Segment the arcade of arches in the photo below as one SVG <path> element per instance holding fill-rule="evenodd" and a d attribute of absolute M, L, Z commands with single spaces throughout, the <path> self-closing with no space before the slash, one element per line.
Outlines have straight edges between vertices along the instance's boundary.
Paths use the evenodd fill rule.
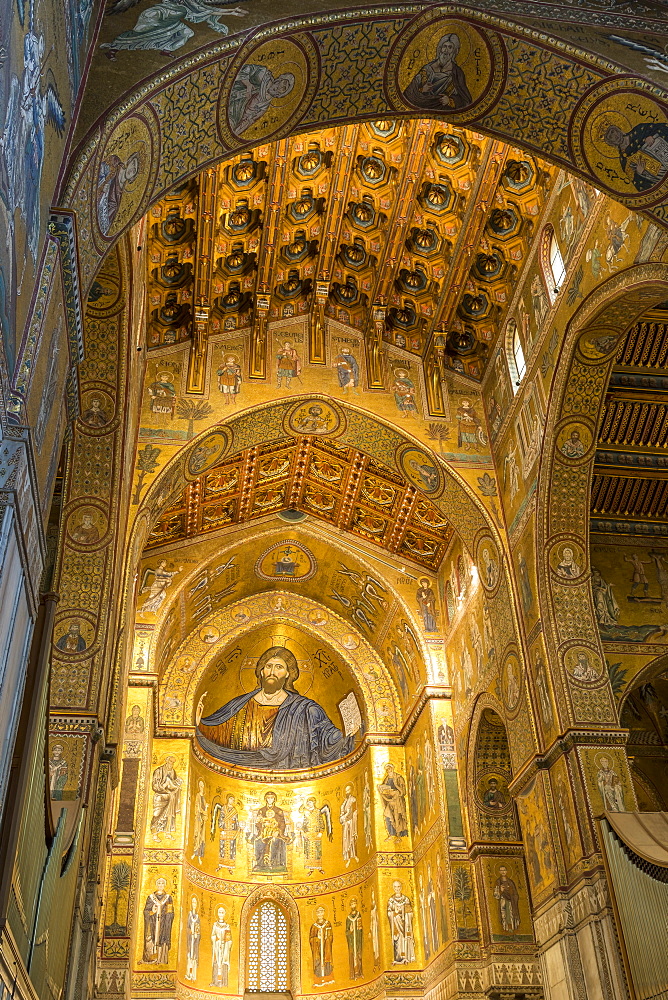
<path fill-rule="evenodd" d="M 2 430 L 1 485 L 0 994 L 30 1000 L 210 1000 L 220 997 L 483 1000 L 648 1000 L 668 995 L 668 222 L 667 20 L 664 3 L 543 5 L 519 4 L 331 10 L 232 8 L 207 0 L 41 1 L 4 12 L 2 215 L 8 238 L 0 256 Z"/>

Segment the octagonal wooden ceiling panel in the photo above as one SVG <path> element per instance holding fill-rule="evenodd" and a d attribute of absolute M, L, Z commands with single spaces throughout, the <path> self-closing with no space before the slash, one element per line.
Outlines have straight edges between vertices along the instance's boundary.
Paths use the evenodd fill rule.
<path fill-rule="evenodd" d="M 519 151 L 466 130 L 420 119 L 403 121 L 382 121 L 327 129 L 257 147 L 179 186 L 149 211 L 148 344 L 151 351 L 228 330 L 249 328 L 260 317 L 270 323 L 307 315 L 325 331 L 328 318 L 371 337 L 381 326 L 383 340 L 434 363 L 481 380 L 492 345 L 501 331 L 517 274 L 527 257 L 536 221 L 558 172 Z"/>

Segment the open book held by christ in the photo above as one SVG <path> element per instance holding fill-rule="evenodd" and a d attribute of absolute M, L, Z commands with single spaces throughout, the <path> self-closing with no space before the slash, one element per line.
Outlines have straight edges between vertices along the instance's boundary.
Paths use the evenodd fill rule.
<path fill-rule="evenodd" d="M 343 723 L 344 731 L 345 736 L 352 736 L 361 730 L 362 726 L 362 719 L 360 709 L 354 692 L 350 691 L 346 697 L 339 702 L 338 706 Z"/>

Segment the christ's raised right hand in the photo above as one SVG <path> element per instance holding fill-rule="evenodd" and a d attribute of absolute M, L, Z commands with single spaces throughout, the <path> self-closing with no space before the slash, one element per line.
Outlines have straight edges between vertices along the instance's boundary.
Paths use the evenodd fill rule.
<path fill-rule="evenodd" d="M 208 693 L 205 691 L 200 698 L 197 705 L 195 715 L 195 723 L 197 727 L 201 720 L 203 714 L 204 706 L 204 701 Z"/>

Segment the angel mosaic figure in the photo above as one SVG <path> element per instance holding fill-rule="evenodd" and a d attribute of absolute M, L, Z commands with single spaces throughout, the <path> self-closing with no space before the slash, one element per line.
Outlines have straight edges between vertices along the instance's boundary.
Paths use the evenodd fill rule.
<path fill-rule="evenodd" d="M 214 5 L 206 0 L 162 0 L 141 12 L 133 28 L 120 34 L 111 42 L 102 44 L 100 48 L 105 50 L 109 58 L 115 58 L 117 50 L 157 50 L 163 53 L 173 52 L 181 48 L 194 35 L 194 31 L 183 22 L 188 21 L 194 24 L 206 23 L 208 27 L 222 35 L 228 34 L 228 27 L 219 21 L 222 15 L 243 16 L 249 12 L 239 7 L 227 9 L 220 3 Z M 125 11 L 135 4 L 136 0 L 116 0 L 107 7 L 107 14 Z"/>
<path fill-rule="evenodd" d="M 217 825 L 219 833 L 219 862 L 216 871 L 225 868 L 233 871 L 236 862 L 237 848 L 237 840 L 241 829 L 235 796 L 228 792 L 223 803 L 214 801 L 211 817 L 211 837 L 213 837 Z"/>
<path fill-rule="evenodd" d="M 149 595 L 142 607 L 141 613 L 157 613 L 165 599 L 167 590 L 175 576 L 184 569 L 181 565 L 177 570 L 170 571 L 166 569 L 167 562 L 162 559 L 156 568 L 147 567 L 144 572 L 140 589 L 140 595 L 148 590 Z M 152 583 L 148 582 L 152 575 Z"/>
<path fill-rule="evenodd" d="M 322 866 L 322 840 L 325 833 L 330 843 L 333 839 L 333 831 L 330 805 L 325 803 L 319 810 L 315 796 L 309 796 L 299 808 L 297 826 L 298 834 L 302 849 L 305 866 L 309 872 L 318 871 L 324 873 Z"/>

